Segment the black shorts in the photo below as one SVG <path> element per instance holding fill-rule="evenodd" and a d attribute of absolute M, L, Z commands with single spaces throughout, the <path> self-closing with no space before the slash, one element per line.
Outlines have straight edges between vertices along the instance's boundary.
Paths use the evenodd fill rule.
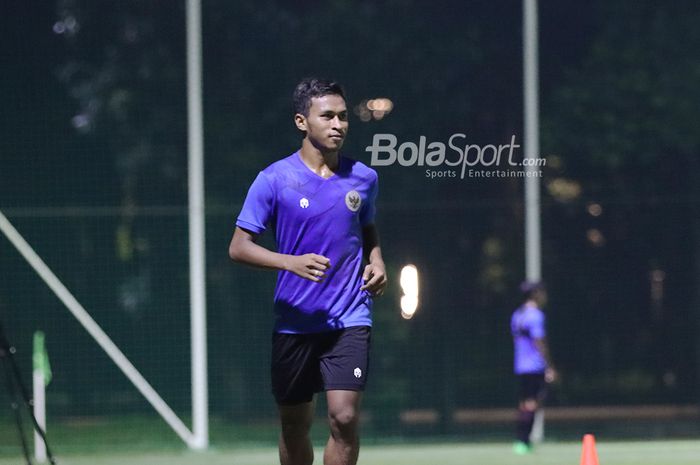
<path fill-rule="evenodd" d="M 274 333 L 272 339 L 271 373 L 273 395 L 279 405 L 291 405 L 311 401 L 316 392 L 331 390 L 342 390 L 363 391 L 367 380 L 369 364 L 370 326 L 357 326 L 329 332 L 306 334 L 296 334 Z"/>
<path fill-rule="evenodd" d="M 531 399 L 536 399 L 539 403 L 545 400 L 547 393 L 547 386 L 544 373 L 530 373 L 526 374 L 522 374 L 517 376 L 519 384 L 519 392 L 518 396 L 520 401 Z"/>

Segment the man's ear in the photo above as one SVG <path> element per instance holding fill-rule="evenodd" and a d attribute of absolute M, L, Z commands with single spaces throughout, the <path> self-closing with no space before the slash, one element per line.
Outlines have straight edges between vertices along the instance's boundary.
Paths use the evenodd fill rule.
<path fill-rule="evenodd" d="M 307 123 L 306 118 L 303 114 L 297 113 L 294 117 L 294 121 L 297 128 L 301 131 L 306 132 L 307 130 Z"/>

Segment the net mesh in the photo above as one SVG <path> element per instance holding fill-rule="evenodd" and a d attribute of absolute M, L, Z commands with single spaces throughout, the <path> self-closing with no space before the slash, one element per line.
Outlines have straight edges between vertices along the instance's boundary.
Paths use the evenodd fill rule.
<path fill-rule="evenodd" d="M 28 20 L 7 25 L 9 70 L 0 77 L 7 89 L 0 120 L 5 129 L 0 140 L 0 208 L 73 294 L 168 403 L 187 423 L 191 406 L 186 173 L 186 122 L 184 10 L 180 5 L 166 11 L 155 2 L 109 2 L 111 15 L 93 2 L 57 1 Z M 328 10 L 297 12 L 272 2 L 206 2 L 204 9 L 204 83 L 207 207 L 207 282 L 210 403 L 213 441 L 262 439 L 273 443 L 276 411 L 268 388 L 273 273 L 231 264 L 226 251 L 244 195 L 259 170 L 296 149 L 300 141 L 291 122 L 291 90 L 299 78 L 320 69 L 345 83 L 352 116 L 347 153 L 369 164 L 368 147 L 376 133 L 394 134 L 399 142 L 447 141 L 452 134 L 466 132 L 466 141 L 480 145 L 522 142 L 519 14 L 502 15 L 496 6 L 476 5 L 477 15 L 461 18 L 411 2 L 404 8 L 391 1 L 377 5 L 336 2 Z M 588 90 L 544 63 L 543 129 L 542 228 L 543 271 L 549 292 L 549 335 L 553 356 L 563 376 L 549 401 L 551 407 L 655 404 L 688 406 L 698 402 L 700 347 L 697 342 L 700 263 L 700 194 L 697 187 L 697 140 L 674 138 L 670 130 L 637 159 L 594 117 L 590 125 L 580 125 L 581 113 L 594 115 Z M 377 222 L 390 278 L 389 290 L 375 305 L 371 376 L 365 403 L 365 427 L 372 439 L 405 435 L 510 434 L 510 417 L 497 416 L 516 402 L 508 318 L 518 304 L 516 291 L 524 271 L 523 178 L 430 178 L 425 166 L 378 166 L 380 181 Z M 48 390 L 49 424 L 65 447 L 123 438 L 124 443 L 178 442 L 147 403 L 6 240 L 0 240 L 3 273 L 0 282 L 0 314 L 27 381 L 30 377 L 32 332 L 44 330 L 54 375 Z M 409 262 L 419 269 L 421 286 L 420 305 L 413 320 L 400 315 L 398 273 Z M 562 11 L 543 5 L 543 51 L 553 44 L 552 18 Z M 394 110 L 380 117 L 367 111 L 366 99 L 390 97 Z M 461 413 L 489 409 L 492 431 Z M 319 38 L 331 33 L 351 37 L 330 52 Z M 572 50 L 583 62 L 591 43 L 572 39 Z M 692 432 L 694 428 L 673 418 L 665 432 Z M 0 446 L 15 451 L 16 440 L 0 434 Z M 622 108 L 638 128 L 651 123 Z M 628 430 L 645 435 L 660 431 L 630 426 Z M 5 428 L 12 429 L 11 417 L 0 412 Z M 580 128 L 583 140 L 564 138 Z M 618 39 L 602 34 L 608 47 Z M 562 68 L 580 69 L 563 59 Z"/>

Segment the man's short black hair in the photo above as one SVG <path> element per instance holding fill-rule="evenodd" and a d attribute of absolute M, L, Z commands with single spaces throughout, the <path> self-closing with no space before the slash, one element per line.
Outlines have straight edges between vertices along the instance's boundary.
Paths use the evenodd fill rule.
<path fill-rule="evenodd" d="M 546 290 L 545 289 L 544 283 L 540 281 L 525 281 L 520 284 L 519 288 L 521 295 L 522 300 L 525 301 L 532 299 L 537 292 Z"/>
<path fill-rule="evenodd" d="M 294 112 L 307 116 L 311 105 L 311 99 L 320 97 L 331 94 L 340 96 L 345 99 L 345 94 L 341 85 L 335 81 L 313 77 L 305 78 L 296 86 L 293 97 Z"/>

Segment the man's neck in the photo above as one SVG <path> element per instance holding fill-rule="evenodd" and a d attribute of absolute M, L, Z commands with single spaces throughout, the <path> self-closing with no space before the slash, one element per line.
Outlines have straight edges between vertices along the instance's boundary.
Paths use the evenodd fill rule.
<path fill-rule="evenodd" d="M 306 139 L 304 139 L 300 151 L 299 150 L 300 157 L 306 166 L 318 175 L 327 178 L 333 175 L 337 171 L 339 163 L 339 154 L 337 151 L 329 152 L 323 152 L 313 145 Z"/>

